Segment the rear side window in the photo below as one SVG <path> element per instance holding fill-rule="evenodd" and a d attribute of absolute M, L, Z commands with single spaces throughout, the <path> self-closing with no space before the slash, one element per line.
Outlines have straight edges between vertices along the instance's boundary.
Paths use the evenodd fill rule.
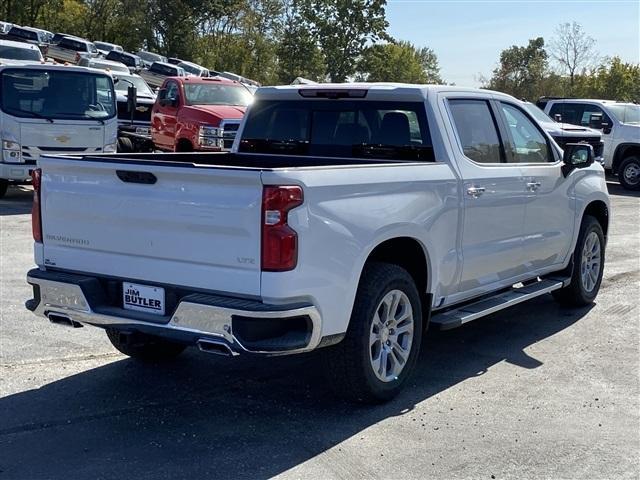
<path fill-rule="evenodd" d="M 461 99 L 451 99 L 449 103 L 455 126 L 465 156 L 478 163 L 499 163 L 504 159 L 504 154 L 497 128 L 496 123 L 487 101 L 483 100 Z"/>
<path fill-rule="evenodd" d="M 239 148 L 241 152 L 291 154 L 354 158 L 370 158 L 425 161 L 435 161 L 423 103 L 407 102 L 408 103 L 341 100 L 259 101 L 251 107 Z"/>
<path fill-rule="evenodd" d="M 560 115 L 560 121 L 564 123 L 572 124 L 576 125 L 580 125 L 581 118 L 582 114 L 582 106 L 578 104 L 560 103 L 554 103 L 551 107 L 549 114 L 554 120 L 556 115 Z"/>
<path fill-rule="evenodd" d="M 510 158 L 514 163 L 545 163 L 554 161 L 546 138 L 531 120 L 519 109 L 511 104 L 500 103 L 501 109 L 507 124 L 508 131 L 511 138 L 510 147 L 512 154 Z"/>

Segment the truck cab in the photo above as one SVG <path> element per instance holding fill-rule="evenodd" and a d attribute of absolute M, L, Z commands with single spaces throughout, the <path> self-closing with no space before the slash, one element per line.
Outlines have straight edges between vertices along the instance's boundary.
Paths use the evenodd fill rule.
<path fill-rule="evenodd" d="M 618 176 L 619 181 L 624 188 L 631 190 L 640 190 L 640 105 L 629 103 L 608 100 L 588 99 L 549 99 L 544 106 L 544 111 L 553 118 L 558 118 L 563 122 L 585 127 L 590 127 L 601 131 L 604 145 L 603 162 L 605 169 Z"/>
<path fill-rule="evenodd" d="M 151 122 L 151 134 L 154 145 L 160 150 L 181 152 L 188 151 L 221 151 L 230 149 L 240 122 L 253 97 L 245 86 L 237 82 L 217 77 L 173 77 L 166 80 L 159 91 L 158 97 L 153 107 Z"/>
<path fill-rule="evenodd" d="M 27 181 L 41 155 L 47 153 L 93 153 L 114 152 L 116 148 L 117 118 L 113 81 L 110 75 L 80 67 L 35 64 L 19 66 L 0 66 L 0 131 L 2 143 L 0 149 L 0 196 L 4 195 L 10 182 L 21 183 Z"/>

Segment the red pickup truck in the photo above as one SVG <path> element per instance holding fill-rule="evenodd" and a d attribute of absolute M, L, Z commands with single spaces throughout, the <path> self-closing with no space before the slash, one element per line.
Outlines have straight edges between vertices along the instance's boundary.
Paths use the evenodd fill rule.
<path fill-rule="evenodd" d="M 169 77 L 164 81 L 152 110 L 151 123 L 152 141 L 157 149 L 176 152 L 201 151 L 220 151 L 230 149 L 240 122 L 248 106 L 253 99 L 252 93 L 241 83 L 217 77 Z"/>

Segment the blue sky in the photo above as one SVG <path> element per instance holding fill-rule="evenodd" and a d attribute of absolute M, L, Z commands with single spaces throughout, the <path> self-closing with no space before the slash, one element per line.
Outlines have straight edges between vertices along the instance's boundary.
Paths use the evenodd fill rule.
<path fill-rule="evenodd" d="M 636 63 L 640 62 L 640 0 L 600 0 L 596 1 L 544 0 L 479 1 L 467 0 L 387 0 L 387 18 L 390 24 L 389 32 L 394 38 L 411 41 L 417 46 L 428 46 L 438 54 L 443 80 L 463 86 L 479 86 L 478 78 L 481 73 L 488 77 L 497 64 L 500 51 L 513 45 L 526 45 L 529 39 L 541 36 L 548 42 L 558 24 L 575 21 L 581 24 L 587 33 L 596 40 L 596 49 L 601 56 L 620 56 L 624 61 Z"/>

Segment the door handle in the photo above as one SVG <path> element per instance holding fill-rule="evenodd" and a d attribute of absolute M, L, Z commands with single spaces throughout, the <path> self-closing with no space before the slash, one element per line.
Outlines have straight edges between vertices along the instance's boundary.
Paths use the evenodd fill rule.
<path fill-rule="evenodd" d="M 538 190 L 540 188 L 541 184 L 542 183 L 535 181 L 531 181 L 533 182 L 526 182 L 527 190 L 534 192 Z"/>
<path fill-rule="evenodd" d="M 478 198 L 480 196 L 485 192 L 485 188 L 484 187 L 476 186 L 470 186 L 472 187 L 468 187 L 466 191 L 468 195 L 474 198 Z"/>

